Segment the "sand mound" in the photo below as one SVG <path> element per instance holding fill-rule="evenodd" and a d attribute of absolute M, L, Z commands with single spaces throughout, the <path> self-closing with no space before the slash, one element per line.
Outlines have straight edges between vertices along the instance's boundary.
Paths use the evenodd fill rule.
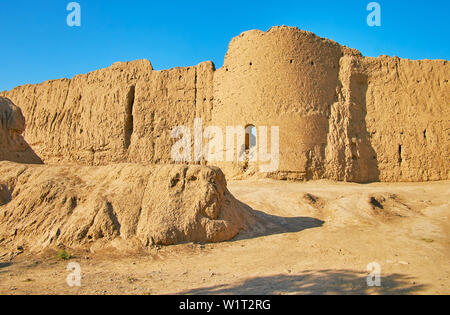
<path fill-rule="evenodd" d="M 27 144 L 22 135 L 25 129 L 25 119 L 20 108 L 14 105 L 8 98 L 0 97 L 0 161 L 3 160 L 13 161 L 23 163 L 41 164 L 42 160 L 36 155 L 28 144 Z M 0 202 L 1 204 L 2 194 L 0 187 Z"/>
<path fill-rule="evenodd" d="M 11 252 L 21 247 L 26 251 L 38 252 L 44 249 L 61 247 L 98 249 L 108 247 L 125 248 L 142 248 L 154 245 L 168 245 L 185 242 L 219 242 L 233 239 L 250 221 L 249 212 L 233 198 L 227 189 L 225 177 L 220 169 L 211 167 L 176 165 L 164 166 L 148 166 L 124 164 L 100 167 L 20 165 L 8 162 L 0 162 L 0 243 L 1 251 Z"/>

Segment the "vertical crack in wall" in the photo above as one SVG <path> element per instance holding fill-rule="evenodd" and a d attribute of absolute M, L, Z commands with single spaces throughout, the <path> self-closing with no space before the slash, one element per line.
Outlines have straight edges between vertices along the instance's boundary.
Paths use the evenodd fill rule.
<path fill-rule="evenodd" d="M 134 131 L 134 125 L 133 110 L 135 99 L 135 85 L 131 86 L 129 91 L 127 95 L 126 119 L 125 124 L 125 150 L 128 150 L 131 144 L 131 138 Z"/>
<path fill-rule="evenodd" d="M 198 73 L 197 67 L 195 67 L 195 71 L 194 88 L 195 88 L 194 95 L 194 110 L 197 114 L 198 113 L 197 106 L 197 101 L 198 89 L 197 85 L 198 81 Z"/>
<path fill-rule="evenodd" d="M 194 88 L 194 110 L 193 108 L 194 115 L 194 119 L 198 118 L 202 118 L 201 111 L 200 113 L 197 107 L 198 86 L 197 88 L 198 80 L 198 72 L 197 67 L 195 67 Z M 191 148 L 194 148 L 195 146 L 195 138 L 194 136 L 191 140 Z M 194 164 L 199 164 L 196 162 L 194 162 Z M 193 157 L 195 156 L 191 156 L 191 160 Z M 193 153 L 194 155 L 196 154 L 194 153 Z M 192 160 L 195 161 L 195 159 Z"/>
<path fill-rule="evenodd" d="M 67 91 L 63 104 L 63 108 L 66 108 L 66 106 L 68 98 L 70 91 L 72 80 L 71 78 L 68 83 Z"/>

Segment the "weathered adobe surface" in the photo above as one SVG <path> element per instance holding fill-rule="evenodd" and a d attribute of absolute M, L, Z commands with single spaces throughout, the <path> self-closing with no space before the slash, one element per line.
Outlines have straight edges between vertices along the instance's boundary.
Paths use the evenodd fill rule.
<path fill-rule="evenodd" d="M 71 163 L 87 165 L 102 165 L 119 162 L 155 162 L 159 163 L 170 162 L 171 140 L 171 131 L 174 126 L 192 124 L 196 115 L 202 115 L 207 102 L 211 101 L 211 96 L 207 97 L 208 89 L 212 82 L 213 64 L 207 61 L 196 67 L 171 69 L 166 71 L 153 71 L 149 61 L 140 60 L 128 63 L 117 63 L 108 68 L 77 76 L 70 80 L 66 79 L 48 81 L 37 85 L 25 85 L 3 93 L 22 109 L 27 119 L 26 139 L 44 161 L 51 164 L 62 163 Z"/>
<path fill-rule="evenodd" d="M 42 162 L 21 136 L 25 129 L 25 120 L 20 109 L 8 99 L 0 97 L 0 160 L 7 160 L 0 163 L 0 256 L 24 252 L 37 252 L 50 248 L 87 248 L 93 250 L 115 247 L 119 251 L 144 249 L 152 245 L 169 245 L 187 242 L 218 242 L 232 239 L 242 230 L 254 225 L 255 218 L 249 209 L 233 198 L 227 189 L 225 177 L 220 169 L 209 166 L 120 164 L 112 164 L 108 166 L 50 165 L 32 166 Z M 8 162 L 15 161 L 23 164 Z"/>
<path fill-rule="evenodd" d="M 314 179 L 326 178 L 335 180 L 361 182 L 378 181 L 413 181 L 444 180 L 450 178 L 450 137 L 450 87 L 448 83 L 450 68 L 447 61 L 438 60 L 414 61 L 382 56 L 378 58 L 365 58 L 357 51 L 295 28 L 275 27 L 266 32 L 252 31 L 244 33 L 231 41 L 222 69 L 217 70 L 214 76 L 214 104 L 212 122 L 223 126 L 230 125 L 280 126 L 280 168 L 278 173 L 272 175 L 279 178 Z M 241 165 L 225 163 L 222 167 L 226 174 L 239 175 L 243 170 Z"/>
<path fill-rule="evenodd" d="M 243 229 L 251 225 L 255 217 L 247 208 L 232 197 L 227 188 L 224 174 L 217 168 L 202 166 L 144 166 L 136 164 L 122 164 L 106 166 L 40 166 L 22 165 L 9 162 L 0 162 L 0 254 L 14 252 L 20 247 L 27 251 L 38 252 L 48 248 L 88 248 L 94 251 L 108 247 L 120 250 L 140 250 L 152 245 L 169 245 L 186 242 L 218 242 L 232 239 Z"/>
<path fill-rule="evenodd" d="M 24 111 L 28 127 L 25 138 L 45 163 L 74 163 L 90 165 L 104 165 L 115 162 L 171 163 L 171 149 L 176 140 L 171 138 L 171 130 L 180 124 L 191 128 L 195 117 L 202 118 L 204 127 L 209 125 L 226 126 L 280 126 L 280 169 L 268 176 L 283 179 L 328 179 L 359 182 L 380 181 L 412 181 L 445 180 L 450 179 L 450 135 L 450 87 L 448 81 L 450 74 L 448 62 L 443 60 L 414 61 L 388 57 L 370 58 L 364 57 L 357 51 L 298 29 L 289 27 L 275 27 L 266 32 L 256 31 L 245 32 L 231 41 L 223 67 L 216 71 L 212 62 L 206 62 L 194 67 L 155 71 L 147 60 L 115 64 L 109 68 L 78 76 L 70 80 L 65 79 L 18 87 L 1 95 L 8 97 Z M 257 167 L 234 163 L 217 163 L 228 177 L 249 177 Z"/>

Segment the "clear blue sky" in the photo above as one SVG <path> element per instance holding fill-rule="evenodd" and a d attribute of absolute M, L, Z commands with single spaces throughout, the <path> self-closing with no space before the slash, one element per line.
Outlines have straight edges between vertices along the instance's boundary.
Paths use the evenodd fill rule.
<path fill-rule="evenodd" d="M 0 91 L 7 90 L 19 85 L 66 77 L 70 78 L 77 74 L 87 72 L 108 66 L 115 62 L 146 58 L 151 61 L 155 69 L 164 69 L 179 66 L 190 66 L 206 60 L 212 60 L 217 68 L 221 66 L 230 40 L 244 31 L 252 29 L 266 30 L 275 25 L 295 26 L 360 50 L 365 56 L 376 56 L 383 54 L 413 59 L 450 59 L 449 17 L 450 13 L 450 0 L 390 0 L 378 1 L 382 8 L 382 27 L 367 27 L 366 19 L 369 12 L 365 9 L 370 0 L 318 0 L 272 1 L 261 0 L 193 1 L 131 0 L 127 1 L 111 0 L 80 0 L 82 23 L 80 28 L 69 28 L 66 23 L 68 0 L 0 0 Z"/>

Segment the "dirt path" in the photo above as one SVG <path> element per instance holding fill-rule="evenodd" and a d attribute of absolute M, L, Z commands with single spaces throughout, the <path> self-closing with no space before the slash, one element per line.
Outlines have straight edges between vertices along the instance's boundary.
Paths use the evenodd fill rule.
<path fill-rule="evenodd" d="M 12 262 L 0 259 L 0 294 L 7 294 L 214 294 L 450 294 L 450 182 L 415 184 L 377 184 L 362 185 L 324 181 L 305 183 L 266 181 L 231 181 L 228 187 L 235 197 L 252 208 L 256 216 L 270 224 L 270 229 L 262 235 L 257 230 L 243 234 L 236 240 L 227 243 L 202 245 L 188 244 L 152 250 L 142 255 L 115 256 L 110 253 L 76 253 L 71 262 L 79 262 L 82 272 L 81 287 L 70 288 L 66 283 L 68 262 L 58 261 L 54 252 L 39 257 L 19 256 Z M 381 287 L 368 287 L 366 281 L 368 263 L 377 262 L 381 268 Z"/>

